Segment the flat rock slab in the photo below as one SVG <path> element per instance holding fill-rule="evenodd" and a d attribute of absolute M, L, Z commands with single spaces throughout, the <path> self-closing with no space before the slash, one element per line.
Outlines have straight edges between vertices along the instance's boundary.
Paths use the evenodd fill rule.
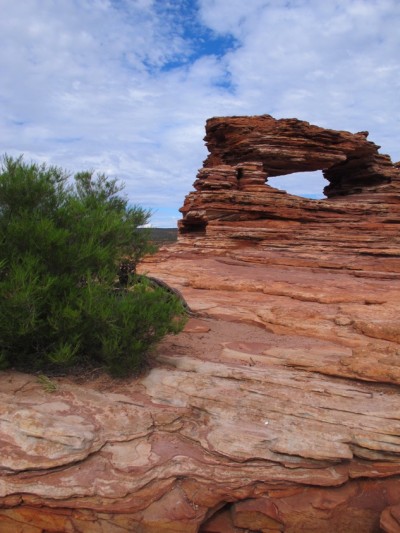
<path fill-rule="evenodd" d="M 316 531 L 376 531 L 380 520 L 385 531 L 397 531 L 400 499 L 399 345 L 385 332 L 394 330 L 393 321 L 399 314 L 400 280 L 387 277 L 362 277 L 349 272 L 261 265 L 236 259 L 165 252 L 141 267 L 178 289 L 198 316 L 190 319 L 181 335 L 167 337 L 158 347 L 154 367 L 139 379 L 114 380 L 102 375 L 83 383 L 75 378 L 52 378 L 50 388 L 36 377 L 7 371 L 0 375 L 0 440 L 1 444 L 0 521 L 2 532 L 82 531 L 99 532 L 139 531 L 143 532 Z M 371 334 L 371 324 L 379 324 Z"/>

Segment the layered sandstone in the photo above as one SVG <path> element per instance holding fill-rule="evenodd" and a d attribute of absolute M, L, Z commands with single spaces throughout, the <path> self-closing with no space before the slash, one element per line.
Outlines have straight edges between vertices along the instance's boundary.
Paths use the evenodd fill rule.
<path fill-rule="evenodd" d="M 0 529 L 1 533 L 87 532 L 190 533 L 299 532 L 307 533 L 400 532 L 400 271 L 396 228 L 398 169 L 387 161 L 378 171 L 387 182 L 359 185 L 364 192 L 316 202 L 284 194 L 265 185 L 265 174 L 278 167 L 277 156 L 268 168 L 265 129 L 258 148 L 253 146 L 257 128 L 228 135 L 230 119 L 214 119 L 208 123 L 207 138 L 211 152 L 195 188 L 184 204 L 180 241 L 144 261 L 139 270 L 163 280 L 181 292 L 193 314 L 182 334 L 165 339 L 158 347 L 153 368 L 140 378 L 114 381 L 101 376 L 83 383 L 64 378 L 53 378 L 53 393 L 35 377 L 9 372 L 0 375 Z M 372 158 L 378 154 L 363 134 L 332 133 L 297 121 L 283 121 L 318 133 L 318 149 L 309 156 L 310 161 L 319 153 L 327 171 L 366 145 Z M 287 132 L 285 164 L 282 136 L 269 142 L 281 145 L 280 171 L 295 168 L 293 147 L 301 142 L 301 136 L 294 142 Z M 337 134 L 337 150 L 321 142 Z M 227 160 L 235 155 L 240 159 L 251 151 L 252 161 Z M 217 138 L 213 125 L 226 136 Z M 273 119 L 260 117 L 260 125 Z"/>
<path fill-rule="evenodd" d="M 380 190 L 383 185 L 389 184 L 397 175 L 389 156 L 378 153 L 379 146 L 367 140 L 368 132 L 364 131 L 354 134 L 344 131 L 329 130 L 295 119 L 284 119 L 278 120 L 268 115 L 248 117 L 232 117 L 214 118 L 207 121 L 205 140 L 210 153 L 204 164 L 205 168 L 212 168 L 227 165 L 237 168 L 239 181 L 243 177 L 242 185 L 246 187 L 249 176 L 243 166 L 250 162 L 260 162 L 265 178 L 305 171 L 323 170 L 324 176 L 330 184 L 324 189 L 328 197 Z"/>
<path fill-rule="evenodd" d="M 250 241 L 254 253 L 269 257 L 275 252 L 282 256 L 295 254 L 297 262 L 302 260 L 305 265 L 316 262 L 317 266 L 332 266 L 346 262 L 349 266 L 355 263 L 359 255 L 366 255 L 375 269 L 373 257 L 386 258 L 379 261 L 381 269 L 397 268 L 400 249 L 399 225 L 400 221 L 399 195 L 400 189 L 400 169 L 386 156 L 378 152 L 379 146 L 367 140 L 367 132 L 353 133 L 323 129 L 295 119 L 278 120 L 266 115 L 259 117 L 237 117 L 215 118 L 207 121 L 205 139 L 210 152 L 194 184 L 196 191 L 188 195 L 181 210 L 184 216 L 180 222 L 181 243 L 190 238 L 190 247 L 197 238 L 197 247 L 221 249 L 240 248 Z M 317 201 L 290 195 L 281 190 L 268 185 L 268 177 L 320 169 L 329 183 L 325 188 L 327 199 Z M 198 239 L 206 237 L 203 242 Z"/>

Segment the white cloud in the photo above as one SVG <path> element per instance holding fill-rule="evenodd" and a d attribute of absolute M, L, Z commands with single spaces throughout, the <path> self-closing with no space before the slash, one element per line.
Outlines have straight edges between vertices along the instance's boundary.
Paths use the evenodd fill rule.
<path fill-rule="evenodd" d="M 353 131 L 370 130 L 370 137 L 396 160 L 400 159 L 399 127 L 400 41 L 400 5 L 397 0 L 246 0 L 200 0 L 196 3 L 189 0 L 26 0 L 0 0 L 2 16 L 0 20 L 0 73 L 0 151 L 57 164 L 73 171 L 84 168 L 93 168 L 122 178 L 126 183 L 126 191 L 133 202 L 156 210 L 152 224 L 168 224 L 183 202 L 206 155 L 202 140 L 206 118 L 218 115 L 256 114 L 269 113 L 277 117 L 297 117 L 327 127 Z"/>
<path fill-rule="evenodd" d="M 222 0 L 202 0 L 202 17 L 216 32 L 233 32 L 239 40 L 241 46 L 228 56 L 228 66 L 236 86 L 236 92 L 241 101 L 244 113 L 267 112 L 279 117 L 296 116 L 329 127 L 341 129 L 367 129 L 384 139 L 388 131 L 396 132 L 399 104 L 395 97 L 400 84 L 400 63 L 398 53 L 400 42 L 398 27 L 400 20 L 400 4 L 395 0 L 351 0 L 344 2 L 340 0 L 267 1 L 257 0 L 226 2 Z M 393 138 L 390 148 L 398 151 L 398 140 Z"/>

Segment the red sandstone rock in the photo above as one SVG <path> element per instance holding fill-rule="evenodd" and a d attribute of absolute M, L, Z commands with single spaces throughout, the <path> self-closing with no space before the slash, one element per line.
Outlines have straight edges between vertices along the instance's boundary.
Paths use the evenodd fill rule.
<path fill-rule="evenodd" d="M 400 530 L 400 505 L 390 507 L 386 508 L 381 514 L 380 525 L 383 531 L 387 533 L 398 533 Z"/>
<path fill-rule="evenodd" d="M 342 263 L 357 270 L 357 263 L 362 256 L 364 271 L 367 267 L 364 256 L 371 260 L 378 257 L 381 270 L 392 270 L 399 267 L 400 241 L 398 229 L 400 221 L 400 169 L 385 155 L 378 154 L 378 146 L 367 140 L 367 132 L 353 134 L 343 131 L 327 130 L 296 119 L 277 120 L 267 115 L 257 117 L 235 117 L 215 118 L 207 121 L 205 138 L 210 153 L 194 184 L 196 191 L 188 195 L 182 208 L 183 217 L 180 223 L 181 243 L 207 251 L 211 248 L 220 251 L 252 246 L 254 255 L 258 254 L 263 262 L 275 253 L 284 261 L 295 254 L 298 264 L 339 268 Z M 293 196 L 268 185 L 268 177 L 318 169 L 322 170 L 329 184 L 324 190 L 329 199 L 317 201 Z"/>
<path fill-rule="evenodd" d="M 323 170 L 325 178 L 331 183 L 326 190 L 328 196 L 332 196 L 379 189 L 398 175 L 389 157 L 378 153 L 379 146 L 367 140 L 368 132 L 351 133 L 326 129 L 295 119 L 285 119 L 277 120 L 268 115 L 248 117 L 229 117 L 215 118 L 207 120 L 205 140 L 210 153 L 204 164 L 210 176 L 215 176 L 213 169 L 217 170 L 223 164 L 227 174 L 229 167 L 232 171 L 230 175 L 236 176 L 237 188 L 242 189 L 251 183 L 263 185 L 265 178 L 305 171 Z"/>
<path fill-rule="evenodd" d="M 348 161 L 355 152 L 379 162 L 376 149 L 363 135 L 327 131 L 295 121 L 274 121 L 269 116 L 258 123 L 274 125 L 279 138 L 266 141 L 266 133 L 249 127 L 249 139 L 243 134 L 243 118 L 225 126 L 223 118 L 210 121 L 207 135 L 211 154 L 195 188 L 185 203 L 183 231 L 177 244 L 163 249 L 139 268 L 179 289 L 195 315 L 181 335 L 166 338 L 159 346 L 154 367 L 143 377 L 116 382 L 105 377 L 82 385 L 65 378 L 53 378 L 58 390 L 49 395 L 33 377 L 11 372 L 0 373 L 0 531 L 6 533 L 81 532 L 96 533 L 130 531 L 144 533 L 224 533 L 265 532 L 308 533 L 400 531 L 400 349 L 398 331 L 400 311 L 400 268 L 398 238 L 397 177 L 387 159 L 378 172 L 392 181 L 368 186 L 361 195 L 313 203 L 266 187 L 263 155 L 272 144 L 281 155 L 284 138 L 290 169 L 295 165 L 294 145 L 306 162 L 307 147 L 314 161 L 313 145 L 329 169 Z M 235 189 L 238 171 L 246 182 L 247 191 Z M 225 159 L 250 153 L 255 161 Z M 269 163 L 282 171 L 282 160 L 274 156 Z M 204 232 L 191 231 L 207 220 Z M 291 141 L 293 130 L 301 132 Z"/>

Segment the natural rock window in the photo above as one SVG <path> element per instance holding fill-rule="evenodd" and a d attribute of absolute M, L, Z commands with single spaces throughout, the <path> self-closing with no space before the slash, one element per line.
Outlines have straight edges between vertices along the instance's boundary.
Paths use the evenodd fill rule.
<path fill-rule="evenodd" d="M 325 199 L 324 188 L 330 184 L 324 177 L 322 171 L 312 171 L 310 172 L 302 172 L 281 176 L 271 177 L 267 179 L 267 184 L 273 187 L 284 191 L 292 195 L 310 199 Z"/>
<path fill-rule="evenodd" d="M 281 241 L 294 244 L 298 234 L 292 229 L 301 227 L 301 234 L 310 233 L 307 241 L 316 243 L 321 238 L 325 247 L 329 237 L 340 241 L 343 228 L 335 227 L 331 222 L 340 220 L 343 227 L 354 230 L 354 242 L 361 247 L 360 234 L 365 236 L 364 249 L 368 242 L 381 247 L 382 235 L 372 236 L 371 231 L 384 223 L 390 240 L 397 234 L 397 218 L 385 205 L 398 205 L 400 176 L 398 164 L 393 164 L 389 156 L 379 153 L 379 146 L 368 140 L 368 132 L 351 133 L 346 131 L 325 129 L 296 119 L 275 119 L 268 115 L 244 117 L 218 117 L 207 120 L 205 140 L 209 153 L 194 183 L 195 192 L 188 194 L 181 210 L 183 216 L 179 224 L 179 233 L 199 237 L 203 235 L 224 240 L 224 246 L 240 245 L 249 240 L 271 247 Z M 324 229 L 317 233 L 318 224 L 324 224 Z M 318 187 L 312 184 L 317 179 Z M 316 199 L 325 199 L 317 203 Z"/>

